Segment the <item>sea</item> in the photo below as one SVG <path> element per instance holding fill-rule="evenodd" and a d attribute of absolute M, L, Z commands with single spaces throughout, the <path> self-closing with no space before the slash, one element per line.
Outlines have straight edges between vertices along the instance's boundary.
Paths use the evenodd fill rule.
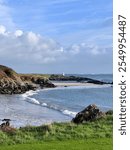
<path fill-rule="evenodd" d="M 23 94 L 19 95 L 0 95 L 0 124 L 4 118 L 11 119 L 11 125 L 15 127 L 20 127 L 30 125 L 36 126 L 44 124 L 49 124 L 53 122 L 62 122 L 71 121 L 74 116 L 79 112 L 91 104 L 96 104 L 103 112 L 114 109 L 113 108 L 113 89 L 112 85 L 107 84 L 105 85 L 101 85 L 97 86 L 93 85 L 89 86 L 78 86 L 64 87 L 48 88 L 40 90 L 34 91 L 29 91 Z M 109 82 L 113 82 L 113 75 L 111 74 L 87 74 L 89 75 L 81 74 L 75 74 L 75 76 L 86 77 L 103 81 Z"/>

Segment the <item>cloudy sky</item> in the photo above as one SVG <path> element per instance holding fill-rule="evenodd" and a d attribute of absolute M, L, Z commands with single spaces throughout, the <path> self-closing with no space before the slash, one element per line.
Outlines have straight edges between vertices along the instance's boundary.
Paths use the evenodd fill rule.
<path fill-rule="evenodd" d="M 13 68 L 18 72 L 27 73 L 63 73 L 61 72 L 70 73 L 112 73 L 112 0 L 68 0 L 0 0 L 0 64 L 6 65 Z"/>

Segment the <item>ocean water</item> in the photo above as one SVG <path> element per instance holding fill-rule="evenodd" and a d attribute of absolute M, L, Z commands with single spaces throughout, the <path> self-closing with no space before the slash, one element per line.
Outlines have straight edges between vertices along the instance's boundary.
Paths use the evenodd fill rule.
<path fill-rule="evenodd" d="M 89 86 L 67 87 L 60 87 L 48 89 L 44 89 L 35 91 L 31 91 L 24 93 L 26 94 L 18 95 L 0 95 L 0 119 L 9 118 L 12 120 L 11 124 L 16 127 L 18 127 L 28 125 L 39 125 L 47 123 L 55 122 L 61 122 L 70 121 L 78 112 L 82 110 L 90 104 L 96 104 L 101 110 L 106 111 L 110 109 L 112 109 L 113 100 L 113 92 L 112 94 L 113 89 L 111 85 L 102 85 L 96 86 L 92 85 L 94 86 Z M 104 75 L 78 75 L 76 76 L 81 76 L 88 77 L 93 79 L 97 79 L 101 81 L 113 82 L 112 81 L 112 75 L 106 75 L 102 74 Z"/>

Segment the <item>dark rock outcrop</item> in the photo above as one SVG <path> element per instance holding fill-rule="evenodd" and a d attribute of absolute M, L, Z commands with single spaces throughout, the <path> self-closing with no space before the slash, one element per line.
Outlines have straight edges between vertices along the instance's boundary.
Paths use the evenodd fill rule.
<path fill-rule="evenodd" d="M 105 82 L 93 79 L 85 77 L 70 76 L 57 75 L 53 74 L 49 77 L 49 80 L 54 81 L 74 81 L 81 82 L 90 83 L 103 85 L 104 84 L 113 84 L 111 83 Z"/>
<path fill-rule="evenodd" d="M 41 76 L 31 75 L 20 75 L 21 78 L 24 83 L 26 83 L 26 85 L 30 88 L 39 88 L 37 87 L 42 88 L 47 87 L 51 88 L 55 87 L 55 85 L 49 81 L 50 80 L 46 78 Z"/>
<path fill-rule="evenodd" d="M 33 76 L 30 76 L 32 75 L 28 76 L 24 75 L 22 76 L 17 73 L 12 69 L 5 66 L 0 65 L 0 94 L 21 94 L 26 92 L 27 91 L 32 90 L 36 90 L 38 88 L 51 87 L 55 87 L 54 84 L 53 84 L 47 79 L 42 77 L 36 76 L 37 77 Z"/>
<path fill-rule="evenodd" d="M 96 105 L 92 104 L 93 105 L 90 105 L 87 107 L 82 111 L 78 113 L 75 117 L 75 118 L 72 119 L 72 123 L 73 122 L 77 124 L 84 123 L 88 121 L 92 121 L 96 119 L 98 119 L 104 116 L 106 116 L 104 115 L 106 114 L 99 110 L 99 109 Z"/>
<path fill-rule="evenodd" d="M 108 110 L 106 113 L 106 115 L 113 115 L 113 110 Z"/>

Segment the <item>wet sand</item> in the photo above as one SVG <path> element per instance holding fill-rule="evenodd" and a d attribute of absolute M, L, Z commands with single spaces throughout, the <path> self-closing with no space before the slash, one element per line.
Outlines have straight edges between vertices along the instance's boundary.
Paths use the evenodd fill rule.
<path fill-rule="evenodd" d="M 99 86 L 97 87 L 102 86 L 102 85 L 92 83 L 88 83 L 76 82 L 70 82 L 66 81 L 68 82 L 62 81 L 64 82 L 53 81 L 52 83 L 55 85 L 59 87 L 63 87 L 76 86 L 95 86 L 95 87 Z"/>

